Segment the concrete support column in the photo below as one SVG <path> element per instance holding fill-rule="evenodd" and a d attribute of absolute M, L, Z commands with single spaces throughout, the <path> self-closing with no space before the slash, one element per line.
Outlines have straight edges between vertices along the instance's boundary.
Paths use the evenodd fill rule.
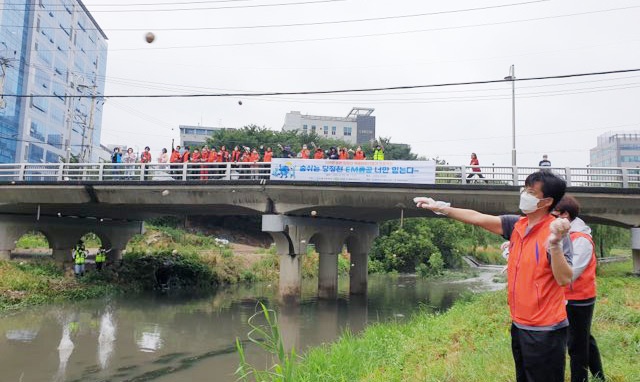
<path fill-rule="evenodd" d="M 350 288 L 349 290 L 350 294 L 359 295 L 364 295 L 367 293 L 368 281 L 368 253 L 364 252 L 360 252 L 358 253 L 352 253 L 351 256 L 350 279 Z"/>
<path fill-rule="evenodd" d="M 301 265 L 300 261 L 301 255 L 295 254 L 279 254 L 280 262 L 279 287 L 280 298 L 285 302 L 296 302 L 299 300 L 301 292 Z"/>
<path fill-rule="evenodd" d="M 11 256 L 11 250 L 0 250 L 0 260 L 10 260 Z"/>
<path fill-rule="evenodd" d="M 123 249 L 110 248 L 112 249 L 107 254 L 107 261 L 106 259 L 107 264 L 117 264 L 122 259 L 122 255 Z"/>
<path fill-rule="evenodd" d="M 631 244 L 632 248 L 633 266 L 633 271 L 636 275 L 640 275 L 640 228 L 636 227 L 631 229 Z"/>
<path fill-rule="evenodd" d="M 62 265 L 66 268 L 73 263 L 72 252 L 73 248 L 53 248 L 52 251 L 52 257 L 55 262 Z"/>
<path fill-rule="evenodd" d="M 319 255 L 318 289 L 318 297 L 322 299 L 336 299 L 338 290 L 338 254 L 330 252 L 325 254 L 321 252 Z"/>

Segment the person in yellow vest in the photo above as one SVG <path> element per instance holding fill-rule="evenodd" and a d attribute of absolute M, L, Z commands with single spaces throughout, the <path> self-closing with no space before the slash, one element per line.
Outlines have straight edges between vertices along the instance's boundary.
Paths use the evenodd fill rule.
<path fill-rule="evenodd" d="M 374 160 L 384 160 L 385 158 L 384 149 L 381 145 L 377 145 L 374 150 L 373 159 Z"/>
<path fill-rule="evenodd" d="M 72 254 L 74 262 L 74 272 L 76 276 L 83 276 L 85 271 L 86 250 L 82 241 L 79 241 L 74 249 Z"/>
<path fill-rule="evenodd" d="M 591 230 L 579 216 L 580 206 L 577 200 L 573 196 L 565 195 L 551 213 L 557 217 L 568 219 L 571 225 L 570 232 L 574 255 L 573 260 L 573 273 L 572 282 L 565 288 L 566 308 L 569 322 L 568 351 L 570 358 L 571 382 L 588 382 L 590 370 L 594 378 L 604 381 L 605 379 L 600 353 L 596 341 L 591 333 L 591 327 L 596 298 L 596 268 L 597 262 L 594 243 L 591 234 Z"/>
<path fill-rule="evenodd" d="M 107 255 L 107 253 L 112 250 L 106 250 L 103 245 L 101 246 L 96 254 L 95 261 L 96 269 L 97 271 L 101 271 L 106 261 Z"/>

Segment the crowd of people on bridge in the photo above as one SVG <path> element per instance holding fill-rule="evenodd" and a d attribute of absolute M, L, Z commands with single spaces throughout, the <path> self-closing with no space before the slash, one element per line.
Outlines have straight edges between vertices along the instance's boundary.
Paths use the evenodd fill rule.
<path fill-rule="evenodd" d="M 290 145 L 277 145 L 277 154 L 272 148 L 262 145 L 258 147 L 252 147 L 238 145 L 229 150 L 224 144 L 220 147 L 205 145 L 199 147 L 181 146 L 172 147 L 170 154 L 164 147 L 157 157 L 156 162 L 161 164 L 180 163 L 221 163 L 225 162 L 240 163 L 246 163 L 271 162 L 272 158 L 320 159 L 341 160 L 362 160 L 369 159 L 359 145 L 355 150 L 344 147 L 331 147 L 325 150 L 311 142 L 310 147 L 304 144 L 299 152 L 293 152 Z M 152 163 L 152 156 L 150 147 L 146 146 L 141 154 L 137 155 L 132 148 L 128 148 L 123 154 L 119 147 L 114 148 L 111 159 L 111 163 L 124 163 L 128 164 L 141 163 Z M 385 160 L 384 146 L 377 144 L 374 149 L 372 160 Z"/>

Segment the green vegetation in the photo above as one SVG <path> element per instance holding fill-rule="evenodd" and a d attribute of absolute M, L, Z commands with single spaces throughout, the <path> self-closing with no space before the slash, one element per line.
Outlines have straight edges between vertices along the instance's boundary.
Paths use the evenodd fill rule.
<path fill-rule="evenodd" d="M 295 367 L 294 381 L 475 381 L 482 382 L 509 381 L 514 379 L 513 362 L 511 354 L 509 330 L 510 321 L 505 303 L 505 291 L 474 295 L 457 303 L 448 311 L 442 314 L 418 313 L 406 324 L 391 322 L 370 326 L 360 336 L 346 332 L 337 343 L 310 350 Z M 593 331 L 602 353 L 604 366 L 610 381 L 640 381 L 640 371 L 637 367 L 637 360 L 640 355 L 640 296 L 637 292 L 640 288 L 640 278 L 626 274 L 631 268 L 630 262 L 609 264 L 601 268 L 599 283 L 599 297 L 594 318 Z M 272 378 L 279 381 L 284 379 Z"/>
<path fill-rule="evenodd" d="M 61 268 L 57 266 L 50 260 L 38 260 L 31 262 L 22 262 L 0 261 L 0 311 L 8 309 L 49 302 L 68 300 L 77 300 L 96 297 L 117 291 L 117 287 L 103 282 L 94 282 L 87 280 L 77 280 L 64 274 Z"/>
<path fill-rule="evenodd" d="M 49 244 L 47 239 L 42 233 L 35 231 L 28 233 L 24 235 L 18 240 L 16 244 L 16 248 L 21 249 L 46 248 L 49 248 Z"/>
<path fill-rule="evenodd" d="M 212 137 L 207 139 L 207 144 L 218 147 L 225 145 L 229 151 L 236 146 L 247 146 L 252 148 L 269 147 L 273 149 L 275 157 L 279 155 L 281 151 L 278 148 L 278 144 L 283 146 L 290 145 L 292 152 L 296 153 L 300 151 L 303 144 L 307 144 L 312 150 L 311 142 L 315 143 L 317 146 L 326 150 L 333 146 L 347 147 L 352 149 L 356 149 L 356 146 L 340 140 L 324 138 L 315 133 L 309 134 L 302 134 L 295 131 L 275 131 L 254 125 L 249 125 L 237 130 L 220 130 L 213 133 Z M 385 159 L 406 160 L 412 160 L 417 159 L 417 155 L 412 153 L 410 145 L 390 143 L 390 138 L 380 138 L 379 143 L 383 145 L 385 149 Z M 365 153 L 367 158 L 373 158 L 373 147 L 364 145 L 361 147 Z"/>

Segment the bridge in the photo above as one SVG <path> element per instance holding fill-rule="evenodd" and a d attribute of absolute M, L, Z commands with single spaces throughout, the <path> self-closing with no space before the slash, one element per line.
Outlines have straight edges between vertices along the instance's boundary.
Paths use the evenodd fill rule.
<path fill-rule="evenodd" d="M 474 179 L 467 184 L 467 176 L 474 172 L 467 166 L 436 166 L 434 182 L 429 184 L 340 182 L 307 182 L 271 179 L 270 163 L 242 164 L 229 163 L 164 165 L 160 164 L 12 164 L 0 166 L 0 258 L 9 258 L 18 238 L 28 231 L 38 230 L 48 238 L 55 260 L 62 262 L 70 261 L 70 253 L 77 240 L 88 232 L 95 232 L 105 245 L 113 249 L 109 261 L 117 260 L 133 235 L 143 232 L 145 219 L 163 216 L 210 216 L 261 215 L 263 230 L 273 237 L 280 256 L 280 293 L 285 298 L 298 296 L 300 286 L 300 256 L 306 253 L 307 244 L 314 244 L 320 254 L 319 297 L 334 298 L 337 292 L 337 255 L 345 244 L 351 254 L 350 293 L 366 293 L 367 258 L 370 247 L 378 232 L 378 222 L 406 217 L 435 217 L 432 213 L 415 208 L 412 197 L 425 195 L 450 202 L 456 207 L 469 208 L 492 214 L 518 213 L 519 189 L 528 174 L 540 169 L 535 167 L 480 167 L 485 179 Z M 550 168 L 568 182 L 568 192 L 580 201 L 583 210 L 581 216 L 587 222 L 608 224 L 631 228 L 634 272 L 640 272 L 640 215 L 640 171 L 636 169 L 614 168 Z"/>

